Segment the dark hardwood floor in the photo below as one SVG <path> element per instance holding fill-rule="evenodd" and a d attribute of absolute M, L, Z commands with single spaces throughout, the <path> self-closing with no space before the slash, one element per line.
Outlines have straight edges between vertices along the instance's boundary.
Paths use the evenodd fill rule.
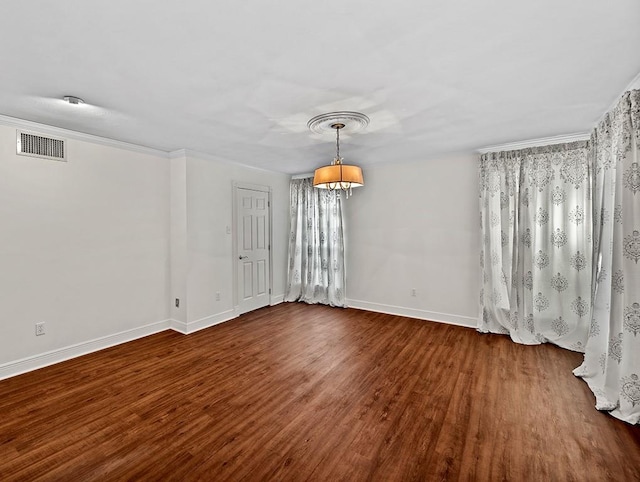
<path fill-rule="evenodd" d="M 288 303 L 250 313 L 237 319 L 188 336 L 165 332 L 0 382 L 0 480 L 209 480 L 426 481 L 435 480 L 640 481 L 640 427 L 626 424 L 594 409 L 594 400 L 585 383 L 571 374 L 583 356 L 548 345 L 534 347 L 517 345 L 504 336 L 480 334 L 471 329 L 363 311 Z"/>

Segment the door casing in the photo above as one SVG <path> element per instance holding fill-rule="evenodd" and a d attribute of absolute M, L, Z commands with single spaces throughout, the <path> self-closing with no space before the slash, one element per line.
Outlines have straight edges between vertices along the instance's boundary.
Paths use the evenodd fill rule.
<path fill-rule="evenodd" d="M 239 231 L 241 227 L 238 217 L 238 193 L 239 189 L 251 190 L 266 193 L 268 201 L 268 214 L 269 230 L 268 241 L 269 245 L 268 254 L 269 261 L 268 288 L 268 305 L 273 304 L 273 258 L 272 241 L 273 235 L 272 202 L 272 190 L 270 186 L 237 182 L 233 181 L 233 185 L 232 194 L 233 198 L 232 203 L 232 234 L 233 278 L 233 294 L 234 312 L 236 316 L 252 310 L 244 310 L 240 304 L 240 296 L 238 290 L 240 273 L 239 272 L 240 268 L 238 247 Z"/>

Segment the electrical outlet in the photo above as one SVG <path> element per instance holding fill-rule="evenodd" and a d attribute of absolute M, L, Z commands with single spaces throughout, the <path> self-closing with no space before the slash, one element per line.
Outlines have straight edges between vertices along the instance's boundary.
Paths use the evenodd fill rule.
<path fill-rule="evenodd" d="M 178 308 L 179 308 L 180 302 L 179 298 L 176 298 L 175 301 L 175 307 Z"/>
<path fill-rule="evenodd" d="M 44 322 L 40 322 L 35 324 L 35 334 L 36 336 L 40 336 L 45 334 L 45 324 Z"/>
<path fill-rule="evenodd" d="M 220 301 L 221 300 L 221 296 L 220 292 L 216 292 L 216 298 L 215 296 L 216 301 Z"/>
<path fill-rule="evenodd" d="M 411 295 L 412 297 L 416 297 L 417 296 L 417 292 L 415 288 L 414 287 L 411 291 Z"/>

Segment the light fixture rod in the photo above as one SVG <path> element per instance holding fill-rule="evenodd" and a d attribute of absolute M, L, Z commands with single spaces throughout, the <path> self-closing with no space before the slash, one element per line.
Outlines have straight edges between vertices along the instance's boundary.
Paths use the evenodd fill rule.
<path fill-rule="evenodd" d="M 341 164 L 342 159 L 340 158 L 339 145 L 339 135 L 340 129 L 344 128 L 346 124 L 339 122 L 331 124 L 331 128 L 335 129 L 336 131 L 336 155 L 335 164 Z"/>

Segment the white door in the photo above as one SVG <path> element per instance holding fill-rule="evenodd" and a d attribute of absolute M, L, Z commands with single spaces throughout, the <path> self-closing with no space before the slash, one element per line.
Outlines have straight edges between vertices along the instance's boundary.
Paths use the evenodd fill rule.
<path fill-rule="evenodd" d="M 244 313 L 270 304 L 270 213 L 269 192 L 252 189 L 236 187 L 236 238 L 237 254 L 236 261 L 238 314 Z"/>

